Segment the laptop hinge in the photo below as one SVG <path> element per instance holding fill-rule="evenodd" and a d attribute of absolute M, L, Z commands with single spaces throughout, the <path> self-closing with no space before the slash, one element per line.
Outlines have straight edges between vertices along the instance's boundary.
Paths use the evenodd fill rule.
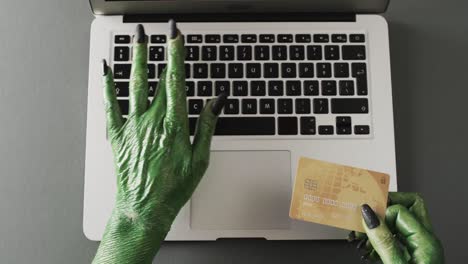
<path fill-rule="evenodd" d="M 123 15 L 123 23 L 130 23 L 161 22 L 166 22 L 172 18 L 179 22 L 356 22 L 356 14 L 348 13 L 218 13 L 216 14 L 150 14 L 128 15 Z"/>

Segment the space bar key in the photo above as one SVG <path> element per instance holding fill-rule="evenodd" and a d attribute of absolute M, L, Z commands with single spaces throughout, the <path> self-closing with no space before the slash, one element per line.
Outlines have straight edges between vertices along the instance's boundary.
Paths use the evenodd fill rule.
<path fill-rule="evenodd" d="M 215 131 L 215 135 L 223 136 L 256 135 L 275 135 L 275 117 L 219 117 L 217 123 L 216 129 Z M 190 118 L 190 123 L 192 127 L 195 123 L 197 118 Z"/>

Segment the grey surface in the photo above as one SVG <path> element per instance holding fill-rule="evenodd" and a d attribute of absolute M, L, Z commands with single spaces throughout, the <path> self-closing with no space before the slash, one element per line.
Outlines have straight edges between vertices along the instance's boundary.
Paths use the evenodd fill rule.
<path fill-rule="evenodd" d="M 0 257 L 0 263 L 61 263 L 78 264 L 90 262 L 99 244 L 86 240 L 82 232 L 82 212 L 86 102 L 89 32 L 92 17 L 87 1 L 39 0 L 3 0 L 0 9 Z M 390 25 L 399 182 L 401 191 L 420 191 L 426 198 L 435 228 L 446 248 L 447 263 L 460 263 L 467 256 L 468 234 L 465 226 L 468 216 L 467 172 L 468 124 L 467 120 L 468 77 L 468 2 L 455 0 L 416 0 L 412 1 L 393 1 L 387 14 Z M 319 241 L 281 242 L 236 240 L 200 243 L 165 243 L 156 259 L 158 263 L 361 263 L 353 247 L 342 241 L 334 242 Z"/>

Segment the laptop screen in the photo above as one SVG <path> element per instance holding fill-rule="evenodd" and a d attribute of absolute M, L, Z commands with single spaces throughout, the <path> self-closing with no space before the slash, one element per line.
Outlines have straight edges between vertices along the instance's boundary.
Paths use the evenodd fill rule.
<path fill-rule="evenodd" d="M 90 0 L 91 6 L 95 14 L 115 15 L 132 14 L 168 14 L 199 13 L 280 13 L 291 12 L 314 13 L 381 13 L 385 11 L 390 0 L 188 0 Z"/>

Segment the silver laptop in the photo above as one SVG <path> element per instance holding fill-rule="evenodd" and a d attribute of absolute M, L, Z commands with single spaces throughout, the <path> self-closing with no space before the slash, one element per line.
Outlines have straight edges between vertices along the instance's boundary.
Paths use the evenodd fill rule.
<path fill-rule="evenodd" d="M 90 240 L 100 240 L 114 204 L 116 181 L 110 145 L 106 140 L 106 133 L 101 80 L 101 59 L 106 58 L 114 71 L 117 95 L 124 115 L 128 110 L 129 79 L 131 63 L 131 39 L 137 23 L 143 24 L 149 37 L 148 65 L 151 101 L 160 74 L 165 65 L 165 50 L 168 18 L 174 18 L 186 39 L 187 104 L 192 131 L 199 112 L 206 101 L 222 92 L 229 92 L 230 98 L 219 120 L 212 146 L 211 162 L 208 171 L 191 199 L 179 213 L 166 240 L 215 240 L 221 238 L 262 238 L 274 240 L 305 239 L 343 239 L 346 231 L 319 225 L 291 220 L 288 216 L 292 189 L 298 160 L 302 156 L 384 172 L 391 175 L 391 191 L 397 188 L 388 30 L 387 22 L 377 14 L 386 11 L 388 0 L 253 0 L 207 1 L 181 0 L 159 1 L 91 0 L 91 6 L 96 17 L 91 28 L 87 121 L 83 230 Z"/>

